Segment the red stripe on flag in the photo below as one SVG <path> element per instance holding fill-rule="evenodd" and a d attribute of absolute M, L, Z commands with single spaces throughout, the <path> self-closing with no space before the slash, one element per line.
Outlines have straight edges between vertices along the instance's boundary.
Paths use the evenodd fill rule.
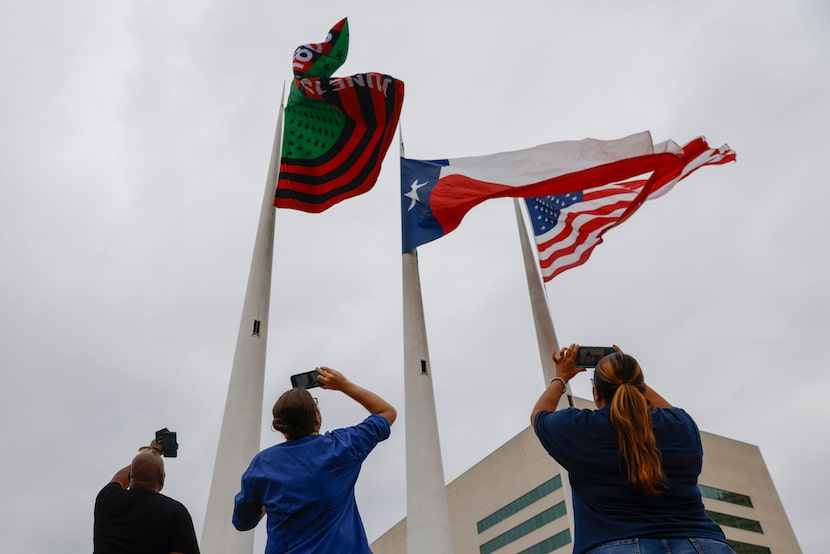
<path fill-rule="evenodd" d="M 446 234 L 455 229 L 460 223 L 464 215 L 476 205 L 490 198 L 509 197 L 521 197 L 525 198 L 569 193 L 627 180 L 641 175 L 653 172 L 662 179 L 668 180 L 680 174 L 683 166 L 683 157 L 669 153 L 658 153 L 628 158 L 525 185 L 515 187 L 506 185 L 476 180 L 462 174 L 453 174 L 441 178 L 433 190 L 430 199 L 430 207 L 434 216 Z"/>
<path fill-rule="evenodd" d="M 605 187 L 583 189 L 583 200 L 562 209 L 555 227 L 536 237 L 537 246 L 543 278 L 547 282 L 564 271 L 582 264 L 588 260 L 594 248 L 603 242 L 602 237 L 608 230 L 620 224 L 633 214 L 646 199 L 656 198 L 667 192 L 678 182 L 705 165 L 719 165 L 736 160 L 736 154 L 727 146 L 715 149 L 709 147 L 703 138 L 698 138 L 683 147 L 683 156 L 675 156 L 680 164 L 660 167 L 647 179 L 638 179 L 615 184 Z"/>

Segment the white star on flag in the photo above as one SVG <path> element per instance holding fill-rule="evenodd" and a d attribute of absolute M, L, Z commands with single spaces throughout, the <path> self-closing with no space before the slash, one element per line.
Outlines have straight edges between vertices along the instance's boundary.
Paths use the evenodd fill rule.
<path fill-rule="evenodd" d="M 412 182 L 410 191 L 403 195 L 411 199 L 411 203 L 407 210 L 410 211 L 414 207 L 417 202 L 420 202 L 417 191 L 420 188 L 427 185 L 429 181 L 422 183 L 418 183 L 417 179 Z"/>

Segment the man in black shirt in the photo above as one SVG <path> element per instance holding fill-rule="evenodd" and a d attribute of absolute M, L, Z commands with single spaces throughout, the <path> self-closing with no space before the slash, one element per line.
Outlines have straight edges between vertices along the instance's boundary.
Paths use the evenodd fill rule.
<path fill-rule="evenodd" d="M 163 487 L 165 476 L 161 445 L 153 441 L 149 446 L 140 448 L 130 465 L 118 471 L 112 479 L 99 493 L 95 501 L 94 518 L 93 554 L 200 554 L 191 515 L 182 503 L 159 493 Z"/>

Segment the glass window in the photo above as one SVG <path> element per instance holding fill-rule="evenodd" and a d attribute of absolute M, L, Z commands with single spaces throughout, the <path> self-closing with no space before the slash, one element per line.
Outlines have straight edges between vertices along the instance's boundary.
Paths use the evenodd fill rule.
<path fill-rule="evenodd" d="M 750 497 L 746 495 L 716 488 L 703 485 L 698 486 L 703 497 L 719 500 L 743 506 L 753 507 Z"/>
<path fill-rule="evenodd" d="M 477 529 L 479 534 L 503 520 L 509 517 L 558 489 L 562 487 L 561 475 L 558 475 L 542 484 L 490 515 L 481 520 L 477 524 Z"/>
<path fill-rule="evenodd" d="M 737 516 L 729 514 L 725 514 L 709 510 L 706 510 L 707 514 L 718 524 L 735 528 L 742 529 L 759 533 L 763 533 L 761 525 L 758 521 Z"/>
<path fill-rule="evenodd" d="M 767 547 L 745 543 L 732 540 L 727 540 L 737 554 L 772 554 L 772 550 Z"/>
<path fill-rule="evenodd" d="M 564 501 L 549 508 L 487 542 L 480 546 L 480 554 L 489 554 L 551 522 L 565 515 L 566 511 Z"/>
<path fill-rule="evenodd" d="M 547 554 L 561 547 L 571 543 L 570 529 L 566 529 L 529 548 L 521 551 L 517 554 Z"/>

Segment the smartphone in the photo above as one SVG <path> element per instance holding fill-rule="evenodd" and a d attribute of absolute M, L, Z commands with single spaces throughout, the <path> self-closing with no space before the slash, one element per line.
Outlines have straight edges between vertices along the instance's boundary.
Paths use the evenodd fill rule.
<path fill-rule="evenodd" d="M 598 346 L 580 346 L 577 352 L 575 362 L 575 366 L 580 367 L 595 367 L 598 362 L 606 355 L 614 353 L 615 351 L 612 347 Z"/>
<path fill-rule="evenodd" d="M 317 379 L 319 375 L 315 369 L 310 371 L 290 376 L 292 388 L 299 388 L 308 389 L 321 386 L 320 382 Z"/>
<path fill-rule="evenodd" d="M 170 431 L 166 427 L 156 432 L 155 441 L 162 445 L 162 455 L 165 457 L 177 457 L 178 444 L 177 441 L 177 433 Z"/>

